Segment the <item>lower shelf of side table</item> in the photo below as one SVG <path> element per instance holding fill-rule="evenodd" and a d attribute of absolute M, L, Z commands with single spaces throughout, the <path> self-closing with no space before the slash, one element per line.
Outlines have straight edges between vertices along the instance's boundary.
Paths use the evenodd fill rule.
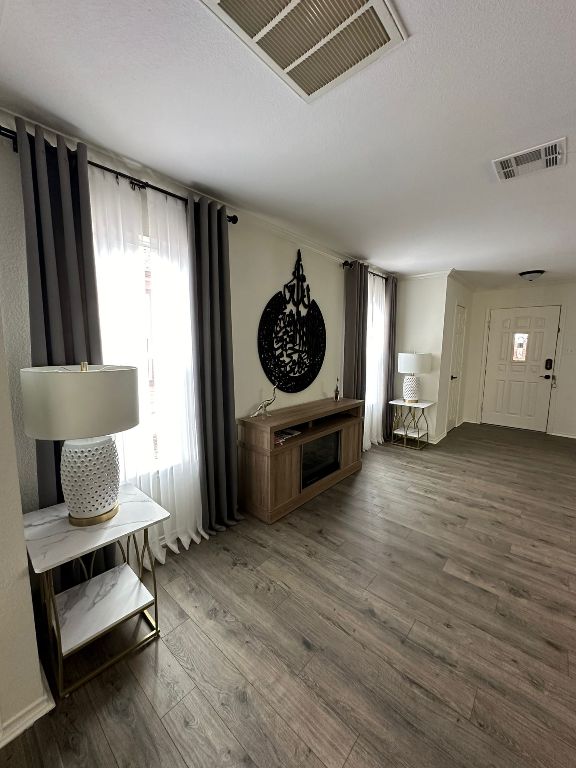
<path fill-rule="evenodd" d="M 59 594 L 55 598 L 60 627 L 62 651 L 64 657 L 71 654 L 124 620 L 149 607 L 154 603 L 154 598 L 128 564 L 122 564 L 87 581 Z"/>
<path fill-rule="evenodd" d="M 416 439 L 422 439 L 428 436 L 428 432 L 419 430 L 414 428 L 402 428 L 394 430 L 394 434 L 399 436 L 411 438 Z"/>

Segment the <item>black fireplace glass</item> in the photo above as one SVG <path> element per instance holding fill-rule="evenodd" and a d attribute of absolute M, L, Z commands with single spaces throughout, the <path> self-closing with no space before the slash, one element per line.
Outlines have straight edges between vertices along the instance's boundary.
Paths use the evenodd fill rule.
<path fill-rule="evenodd" d="M 335 432 L 303 444 L 302 453 L 302 489 L 309 487 L 318 481 L 336 471 L 340 468 L 340 432 Z"/>

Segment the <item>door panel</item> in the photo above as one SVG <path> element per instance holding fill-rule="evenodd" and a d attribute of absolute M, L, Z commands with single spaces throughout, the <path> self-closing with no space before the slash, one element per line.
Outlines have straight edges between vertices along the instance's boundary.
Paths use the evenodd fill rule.
<path fill-rule="evenodd" d="M 457 425 L 461 398 L 463 363 L 464 347 L 466 324 L 466 308 L 459 305 L 455 308 L 454 331 L 451 360 L 451 377 L 449 391 L 447 430 L 448 432 Z"/>
<path fill-rule="evenodd" d="M 482 415 L 484 423 L 542 431 L 546 431 L 552 382 L 551 370 L 545 367 L 547 358 L 554 362 L 560 314 L 559 306 L 491 310 Z"/>

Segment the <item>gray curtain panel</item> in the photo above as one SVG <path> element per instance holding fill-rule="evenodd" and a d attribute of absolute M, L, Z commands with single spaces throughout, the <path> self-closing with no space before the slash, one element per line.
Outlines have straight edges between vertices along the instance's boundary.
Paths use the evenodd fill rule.
<path fill-rule="evenodd" d="M 237 439 L 235 415 L 234 382 L 227 212 L 224 207 L 205 198 L 196 201 L 190 196 L 188 205 L 189 239 L 191 254 L 192 295 L 196 296 L 195 331 L 199 353 L 199 380 L 200 404 L 199 415 L 201 484 L 204 530 L 208 533 L 221 531 L 241 519 L 237 511 Z"/>
<path fill-rule="evenodd" d="M 102 364 L 102 358 L 88 181 L 87 148 L 80 143 L 76 151 L 68 149 L 63 138 L 58 136 L 56 147 L 47 142 L 40 127 L 36 127 L 34 136 L 28 134 L 23 120 L 17 119 L 18 148 L 21 171 L 25 221 L 31 338 L 31 361 L 33 366 L 76 364 L 86 361 L 92 364 Z M 39 504 L 41 508 L 63 501 L 59 476 L 60 443 L 36 440 Z M 101 570 L 114 564 L 114 549 L 107 549 L 95 564 Z M 60 586 L 70 586 L 70 579 L 63 575 Z"/>
<path fill-rule="evenodd" d="M 345 320 L 344 345 L 343 396 L 358 399 L 364 399 L 366 390 L 366 343 L 367 321 L 368 281 L 368 265 L 355 261 L 351 267 L 345 269 Z"/>
<path fill-rule="evenodd" d="M 396 358 L 396 321 L 397 299 L 397 278 L 389 275 L 386 279 L 385 296 L 385 338 L 387 342 L 384 358 L 384 382 L 385 386 L 384 393 L 385 403 L 394 398 L 395 388 Z M 384 440 L 388 441 L 392 440 L 394 407 L 387 404 L 384 409 L 383 420 L 383 434 Z"/>
<path fill-rule="evenodd" d="M 73 364 L 85 361 L 99 365 L 102 361 L 88 183 L 88 173 L 86 147 L 80 144 L 75 152 L 68 149 L 59 135 L 56 148 L 45 140 L 42 129 L 37 127 L 34 136 L 28 135 L 23 120 L 17 119 L 18 145 L 22 179 L 25 219 L 31 338 L 31 361 L 33 366 Z M 62 500 L 58 477 L 59 445 L 46 441 L 36 441 L 38 464 L 38 484 L 40 507 L 49 506 Z"/>

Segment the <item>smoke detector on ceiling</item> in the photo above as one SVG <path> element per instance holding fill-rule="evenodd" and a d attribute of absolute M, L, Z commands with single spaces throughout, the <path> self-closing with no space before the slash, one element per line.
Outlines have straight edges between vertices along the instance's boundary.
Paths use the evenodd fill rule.
<path fill-rule="evenodd" d="M 544 273 L 545 275 L 545 270 L 538 269 L 540 270 L 529 270 L 518 273 L 520 277 L 526 280 L 531 282 L 536 280 L 540 278 Z"/>
<path fill-rule="evenodd" d="M 500 181 L 510 180 L 539 170 L 552 169 L 566 164 L 566 137 L 548 143 L 536 146 L 518 153 L 494 160 L 493 164 Z"/>
<path fill-rule="evenodd" d="M 201 0 L 226 24 L 275 72 L 304 100 L 310 101 L 404 41 L 407 36 L 396 14 L 387 0 Z"/>

